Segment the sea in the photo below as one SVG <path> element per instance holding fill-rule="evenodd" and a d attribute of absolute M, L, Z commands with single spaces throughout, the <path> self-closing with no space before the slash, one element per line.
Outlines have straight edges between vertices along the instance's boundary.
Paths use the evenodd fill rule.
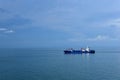
<path fill-rule="evenodd" d="M 64 54 L 63 49 L 55 48 L 15 48 L 9 49 L 0 49 L 0 80 L 120 80 L 120 50 L 119 48 L 115 49 L 103 48 L 105 49 L 99 48 L 95 49 L 96 53 L 94 54 Z"/>

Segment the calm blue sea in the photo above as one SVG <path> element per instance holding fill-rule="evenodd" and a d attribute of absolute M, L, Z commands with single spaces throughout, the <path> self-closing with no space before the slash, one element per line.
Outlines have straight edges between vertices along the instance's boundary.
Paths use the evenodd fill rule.
<path fill-rule="evenodd" d="M 96 49 L 96 53 L 94 54 L 86 54 L 66 55 L 63 53 L 63 49 L 0 49 L 0 80 L 120 80 L 120 50 L 118 49 L 113 49 L 115 50 L 109 49 Z"/>

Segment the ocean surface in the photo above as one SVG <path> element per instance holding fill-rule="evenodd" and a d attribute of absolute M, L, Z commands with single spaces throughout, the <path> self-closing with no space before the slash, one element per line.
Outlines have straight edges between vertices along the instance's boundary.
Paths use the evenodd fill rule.
<path fill-rule="evenodd" d="M 109 49 L 96 49 L 96 53 L 94 54 L 78 54 L 74 55 L 72 54 L 66 55 L 63 53 L 63 49 L 0 49 L 0 80 L 120 80 L 120 50 L 118 49 L 113 49 L 115 50 Z"/>

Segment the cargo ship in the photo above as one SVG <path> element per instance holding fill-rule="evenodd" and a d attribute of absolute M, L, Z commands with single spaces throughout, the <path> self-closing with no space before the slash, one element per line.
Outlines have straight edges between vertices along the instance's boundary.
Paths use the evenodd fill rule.
<path fill-rule="evenodd" d="M 91 50 L 88 46 L 86 49 L 82 48 L 81 49 L 77 49 L 77 50 L 72 48 L 64 50 L 64 53 L 67 54 L 76 54 L 89 53 L 94 54 L 95 52 L 95 50 Z"/>

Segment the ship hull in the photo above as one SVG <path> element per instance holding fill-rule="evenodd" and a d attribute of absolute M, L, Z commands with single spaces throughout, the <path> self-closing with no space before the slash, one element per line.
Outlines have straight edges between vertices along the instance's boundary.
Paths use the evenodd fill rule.
<path fill-rule="evenodd" d="M 95 50 L 86 51 L 78 50 L 64 50 L 64 53 L 67 54 L 77 54 L 88 53 L 95 54 Z"/>

